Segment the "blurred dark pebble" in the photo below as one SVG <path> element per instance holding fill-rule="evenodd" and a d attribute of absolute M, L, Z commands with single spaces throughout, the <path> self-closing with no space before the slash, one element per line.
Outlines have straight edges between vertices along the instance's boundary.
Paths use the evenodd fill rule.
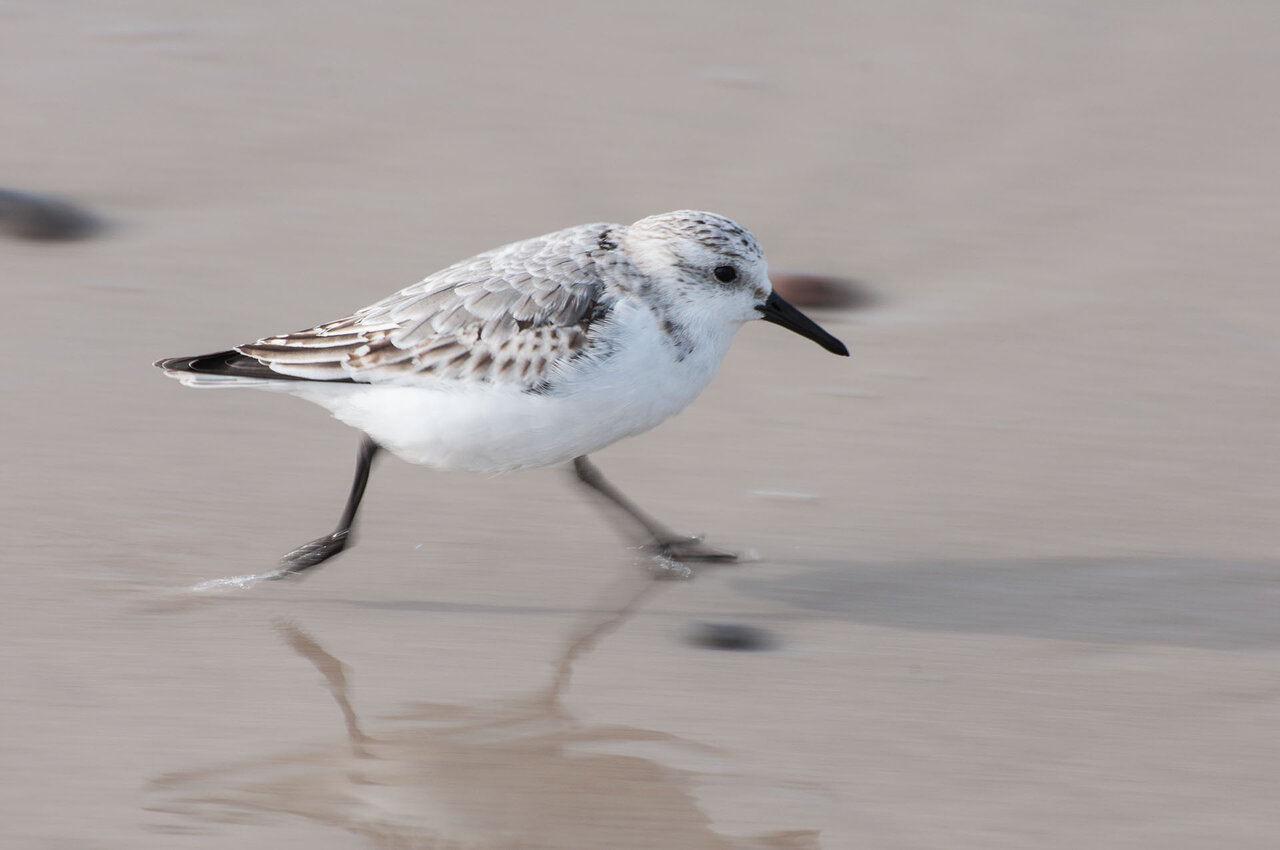
<path fill-rule="evenodd" d="M 85 238 L 101 229 L 101 222 L 91 214 L 67 201 L 51 196 L 5 189 L 0 189 L 0 229 L 15 237 L 34 240 L 71 240 Z"/>
<path fill-rule="evenodd" d="M 783 299 L 800 308 L 833 309 L 850 309 L 867 307 L 876 300 L 866 287 L 855 281 L 848 279 L 800 272 L 774 271 L 769 274 L 774 289 Z"/>
<path fill-rule="evenodd" d="M 771 648 L 776 644 L 773 636 L 764 629 L 740 624 L 700 622 L 694 624 L 689 635 L 689 641 L 695 645 L 716 649 L 738 651 L 763 651 Z"/>

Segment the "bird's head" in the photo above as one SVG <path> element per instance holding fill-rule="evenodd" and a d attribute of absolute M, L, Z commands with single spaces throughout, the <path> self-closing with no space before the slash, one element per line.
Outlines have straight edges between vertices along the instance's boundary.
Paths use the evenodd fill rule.
<path fill-rule="evenodd" d="M 624 237 L 627 256 L 655 293 L 637 293 L 659 298 L 678 314 L 739 323 L 759 318 L 781 326 L 814 341 L 832 353 L 848 357 L 846 346 L 774 292 L 762 250 L 752 233 L 726 217 L 707 212 L 684 210 L 647 217 L 627 227 Z"/>

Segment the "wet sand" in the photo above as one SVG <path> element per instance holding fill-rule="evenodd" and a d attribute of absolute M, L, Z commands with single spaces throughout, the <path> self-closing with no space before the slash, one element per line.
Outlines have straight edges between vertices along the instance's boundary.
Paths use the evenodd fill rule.
<path fill-rule="evenodd" d="M 142 1 L 103 6 L 17 2 L 0 7 L 3 187 L 73 198 L 108 224 L 87 240 L 52 243 L 0 236 L 6 286 L 0 633 L 0 844 L 15 847 L 907 848 L 1272 847 L 1280 830 L 1280 531 L 1280 362 L 1274 316 L 1280 315 L 1280 116 L 1269 106 L 1280 78 L 1280 13 L 1266 4 L 815 5 L 784 12 L 726 4 L 423 10 L 414 4 L 358 15 L 346 6 L 291 3 L 232 10 Z M 357 436 L 311 405 L 258 393 L 187 391 L 148 365 L 337 317 L 472 252 L 581 221 L 623 220 L 680 207 L 712 208 L 751 227 L 775 266 L 858 278 L 878 296 L 869 308 L 816 314 L 854 353 L 847 361 L 763 323 L 743 330 L 712 387 L 677 420 L 595 456 L 611 479 L 664 520 L 759 559 L 656 586 L 562 469 L 495 478 L 438 473 L 389 460 L 375 469 L 356 548 L 304 581 L 193 595 L 197 582 L 269 569 L 280 554 L 331 528 L 349 483 Z M 765 628 L 774 644 L 760 653 L 713 650 L 687 640 L 705 622 Z"/>

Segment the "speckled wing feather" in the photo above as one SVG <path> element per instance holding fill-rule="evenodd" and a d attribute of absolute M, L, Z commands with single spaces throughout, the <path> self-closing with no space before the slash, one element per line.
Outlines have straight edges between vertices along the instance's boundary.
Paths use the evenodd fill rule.
<path fill-rule="evenodd" d="M 269 337 L 236 349 L 282 375 L 303 379 L 391 382 L 421 377 L 503 383 L 529 388 L 540 385 L 556 366 L 588 346 L 587 326 L 609 301 L 601 276 L 601 254 L 615 248 L 604 237 L 614 225 L 593 223 L 512 244 L 453 265 L 349 317 L 290 334 Z"/>

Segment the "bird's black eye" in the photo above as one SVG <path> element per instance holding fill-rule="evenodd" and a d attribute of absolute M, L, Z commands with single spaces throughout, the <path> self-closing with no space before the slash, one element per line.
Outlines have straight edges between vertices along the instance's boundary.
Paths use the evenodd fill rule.
<path fill-rule="evenodd" d="M 723 283 L 730 283 L 737 279 L 738 273 L 735 267 L 726 265 L 714 268 L 714 274 L 717 280 Z"/>

